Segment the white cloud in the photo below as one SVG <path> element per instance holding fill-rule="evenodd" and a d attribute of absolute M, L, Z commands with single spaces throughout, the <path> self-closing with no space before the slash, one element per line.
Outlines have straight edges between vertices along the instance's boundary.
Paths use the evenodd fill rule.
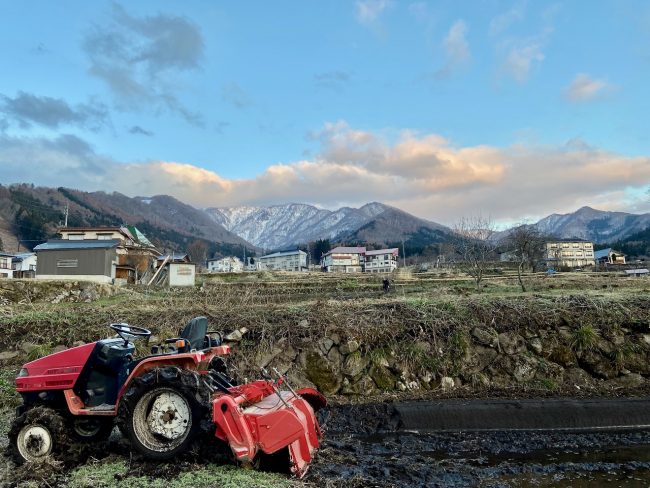
<path fill-rule="evenodd" d="M 515 221 L 524 218 L 574 210 L 584 205 L 602 205 L 613 210 L 631 210 L 630 189 L 647 187 L 650 181 L 650 157 L 628 157 L 602 150 L 576 140 L 561 146 L 515 145 L 503 148 L 488 146 L 458 147 L 439 135 L 402 131 L 393 144 L 374 133 L 352 128 L 342 121 L 325 125 L 315 136 L 322 146 L 316 158 L 272 165 L 252 178 L 229 179 L 196 165 L 169 161 L 150 161 L 125 164 L 97 154 L 86 144 L 73 136 L 62 136 L 57 139 L 25 139 L 0 136 L 0 160 L 5 182 L 29 182 L 49 186 L 67 186 L 88 190 L 119 191 L 128 195 L 169 194 L 197 207 L 284 203 L 291 201 L 310 203 L 332 208 L 342 204 L 360 205 L 372 201 L 381 201 L 398 207 L 422 217 L 450 224 L 460 217 L 481 211 L 497 220 Z M 647 199 L 634 201 L 634 211 L 650 211 Z"/>
<path fill-rule="evenodd" d="M 545 56 L 542 50 L 543 46 L 543 42 L 538 39 L 533 38 L 512 43 L 503 65 L 503 69 L 517 81 L 521 83 L 526 81 L 532 68 L 536 65 L 540 65 L 545 58 Z"/>
<path fill-rule="evenodd" d="M 526 2 L 518 2 L 509 10 L 501 14 L 496 16 L 491 20 L 489 28 L 489 34 L 492 36 L 496 36 L 504 32 L 512 25 L 524 19 Z"/>
<path fill-rule="evenodd" d="M 470 56 L 469 44 L 467 37 L 468 28 L 466 24 L 463 20 L 457 20 L 450 28 L 446 36 L 443 41 L 443 45 L 446 55 L 446 63 L 444 67 L 436 73 L 438 77 L 446 77 L 469 60 Z"/>
<path fill-rule="evenodd" d="M 567 99 L 572 102 L 585 102 L 600 98 L 612 88 L 610 84 L 603 80 L 595 79 L 586 74 L 578 74 L 571 83 L 564 91 L 564 94 Z"/>
<path fill-rule="evenodd" d="M 356 18 L 361 24 L 370 25 L 378 21 L 381 15 L 391 6 L 392 2 L 391 0 L 358 0 L 356 3 Z"/>

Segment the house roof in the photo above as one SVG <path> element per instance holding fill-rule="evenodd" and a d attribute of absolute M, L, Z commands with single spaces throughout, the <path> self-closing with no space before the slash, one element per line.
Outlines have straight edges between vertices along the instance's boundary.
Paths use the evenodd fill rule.
<path fill-rule="evenodd" d="M 351 247 L 339 246 L 329 251 L 324 255 L 335 254 L 366 254 L 366 247 Z"/>
<path fill-rule="evenodd" d="M 15 257 L 15 254 L 8 253 L 2 252 L 0 252 L 0 257 L 13 257 L 11 258 Z"/>
<path fill-rule="evenodd" d="M 189 257 L 187 253 L 172 253 L 171 255 L 167 254 L 158 256 L 156 261 L 164 261 L 168 256 L 171 257 L 170 261 L 175 262 L 190 262 Z"/>
<path fill-rule="evenodd" d="M 35 247 L 34 250 L 37 251 L 71 250 L 78 249 L 108 249 L 116 247 L 120 244 L 120 241 L 116 239 L 106 240 L 75 240 L 53 239 Z"/>
<path fill-rule="evenodd" d="M 291 250 L 289 251 L 281 251 L 270 254 L 263 256 L 262 255 L 259 259 L 284 256 L 298 254 L 307 254 L 303 251 L 299 250 Z"/>
<path fill-rule="evenodd" d="M 383 249 L 368 251 L 365 252 L 366 256 L 378 255 L 391 253 L 392 254 L 396 254 L 400 251 L 399 250 L 398 248 L 391 248 L 387 249 Z"/>
<path fill-rule="evenodd" d="M 618 256 L 625 256 L 625 254 L 619 251 L 614 250 L 611 248 L 608 248 L 597 251 L 594 252 L 594 258 L 596 259 L 600 259 L 608 257 L 612 252 Z"/>
<path fill-rule="evenodd" d="M 66 227 L 59 229 L 59 233 L 77 233 L 94 232 L 99 233 L 118 232 L 128 239 L 139 245 L 146 247 L 155 248 L 155 247 L 134 225 L 127 225 L 125 226 L 88 227 Z"/>
<path fill-rule="evenodd" d="M 556 239 L 552 239 L 545 241 L 548 243 L 592 243 L 592 241 L 580 238 L 558 238 Z"/>
<path fill-rule="evenodd" d="M 12 260 L 16 262 L 23 261 L 24 259 L 28 259 L 28 258 L 36 255 L 34 254 L 36 253 L 30 252 L 26 253 L 15 254 Z"/>

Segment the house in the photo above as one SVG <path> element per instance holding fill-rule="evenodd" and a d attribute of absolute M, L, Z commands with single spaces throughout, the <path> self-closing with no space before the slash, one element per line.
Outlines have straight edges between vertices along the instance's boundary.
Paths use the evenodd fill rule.
<path fill-rule="evenodd" d="M 114 283 L 116 276 L 116 270 L 118 263 L 118 256 L 117 251 L 120 241 L 116 239 L 104 240 L 80 240 L 52 239 L 33 248 L 37 256 L 36 279 L 69 279 L 91 281 L 102 283 Z"/>
<path fill-rule="evenodd" d="M 14 256 L 12 260 L 12 265 L 14 272 L 14 278 L 34 278 L 36 273 L 37 261 L 37 255 L 33 252 L 29 252 L 27 253 L 21 253 Z"/>
<path fill-rule="evenodd" d="M 156 262 L 156 272 L 148 283 L 150 285 L 152 284 L 173 287 L 194 286 L 196 282 L 196 265 L 191 262 L 188 254 L 178 253 L 172 253 L 170 254 L 158 256 Z"/>
<path fill-rule="evenodd" d="M 12 262 L 14 255 L 8 253 L 0 252 L 0 278 L 14 278 L 14 272 Z"/>
<path fill-rule="evenodd" d="M 261 269 L 272 270 L 295 271 L 302 271 L 307 269 L 307 253 L 300 250 L 293 250 L 289 251 L 281 251 L 262 256 L 256 260 L 260 265 Z"/>
<path fill-rule="evenodd" d="M 563 267 L 574 268 L 586 266 L 593 266 L 595 262 L 594 257 L 593 243 L 588 241 L 577 239 L 568 239 L 562 240 L 550 241 L 545 244 L 545 259 L 548 267 Z"/>
<path fill-rule="evenodd" d="M 385 273 L 394 271 L 398 266 L 399 252 L 399 248 L 392 248 L 390 249 L 385 249 L 366 251 L 365 256 L 365 272 L 378 273 Z"/>
<path fill-rule="evenodd" d="M 118 283 L 134 283 L 146 280 L 153 272 L 153 264 L 159 252 L 155 247 L 135 226 L 126 225 L 117 227 L 79 227 L 75 228 L 69 227 L 62 228 L 58 231 L 62 239 L 71 241 L 86 240 L 115 240 L 119 241 L 117 249 L 118 261 L 115 278 Z"/>
<path fill-rule="evenodd" d="M 614 250 L 610 248 L 607 248 L 594 252 L 594 258 L 597 264 L 626 264 L 626 255 L 621 252 Z"/>
<path fill-rule="evenodd" d="M 366 247 L 349 247 L 339 246 L 326 253 L 323 257 L 321 267 L 324 271 L 331 272 L 343 272 L 347 273 L 358 272 L 363 272 L 365 264 Z"/>
<path fill-rule="evenodd" d="M 242 272 L 244 268 L 243 262 L 237 257 L 230 256 L 218 259 L 216 258 L 207 260 L 207 268 L 208 272 L 216 272 L 225 273 Z"/>

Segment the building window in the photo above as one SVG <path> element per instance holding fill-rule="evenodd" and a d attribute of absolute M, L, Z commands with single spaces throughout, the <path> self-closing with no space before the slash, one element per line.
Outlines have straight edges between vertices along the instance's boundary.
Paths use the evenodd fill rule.
<path fill-rule="evenodd" d="M 68 234 L 68 239 L 71 240 L 83 240 L 84 238 L 84 234 L 80 233 L 82 234 Z"/>
<path fill-rule="evenodd" d="M 9 258 L 0 258 L 0 268 L 7 269 L 9 269 Z"/>
<path fill-rule="evenodd" d="M 57 268 L 77 268 L 78 266 L 78 259 L 61 259 L 57 260 Z"/>
<path fill-rule="evenodd" d="M 100 240 L 109 240 L 112 238 L 112 234 L 108 234 L 104 233 L 106 234 L 97 234 L 97 239 Z"/>

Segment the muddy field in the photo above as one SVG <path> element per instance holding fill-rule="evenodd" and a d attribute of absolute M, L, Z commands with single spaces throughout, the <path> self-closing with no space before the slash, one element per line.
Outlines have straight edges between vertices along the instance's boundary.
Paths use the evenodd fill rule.
<path fill-rule="evenodd" d="M 200 452 L 186 456 L 173 463 L 149 463 L 124 454 L 129 448 L 116 432 L 108 443 L 90 447 L 75 460 L 69 460 L 67 465 L 15 467 L 5 456 L 2 486 L 96 488 L 121 487 L 270 487 L 404 487 L 427 486 L 452 487 L 588 487 L 647 487 L 650 483 L 650 431 L 640 430 L 596 432 L 515 432 L 419 433 L 399 430 L 391 404 L 377 403 L 332 408 L 323 445 L 305 480 L 298 482 L 280 474 L 251 472 L 231 464 L 223 446 L 206 442 Z"/>
<path fill-rule="evenodd" d="M 333 413 L 324 445 L 307 478 L 311 482 L 319 486 L 365 486 L 388 487 L 426 486 L 457 487 L 484 486 L 490 487 L 605 486 L 646 487 L 650 485 L 650 430 L 638 430 L 595 432 L 519 432 L 487 432 L 425 433 L 397 431 L 390 405 L 379 404 L 345 408 Z"/>

